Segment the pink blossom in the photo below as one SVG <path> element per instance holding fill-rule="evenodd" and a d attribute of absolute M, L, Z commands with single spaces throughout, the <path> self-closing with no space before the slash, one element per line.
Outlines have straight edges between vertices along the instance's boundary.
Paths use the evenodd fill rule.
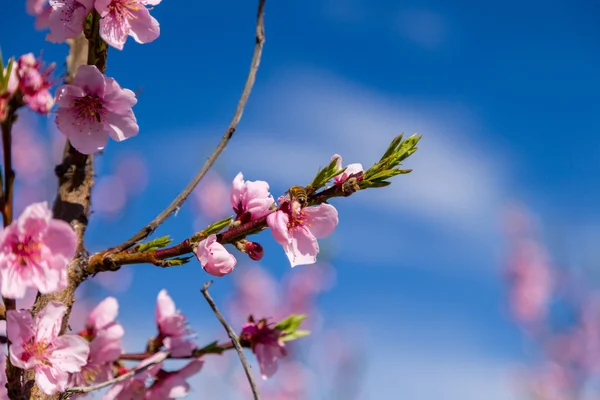
<path fill-rule="evenodd" d="M 66 312 L 67 307 L 57 302 L 51 302 L 33 319 L 28 310 L 7 310 L 7 337 L 13 343 L 10 347 L 10 359 L 13 365 L 23 369 L 34 369 L 36 383 L 45 393 L 51 395 L 65 390 L 67 385 L 70 373 L 78 372 L 86 363 L 90 349 L 86 340 L 77 335 L 69 334 L 59 336 L 63 317 Z"/>
<path fill-rule="evenodd" d="M 34 287 L 42 293 L 51 293 L 67 287 L 67 265 L 75 254 L 77 243 L 77 237 L 70 225 L 63 221 L 52 219 L 46 202 L 32 204 L 27 207 L 18 219 L 12 223 L 0 233 L 0 291 L 3 296 L 10 298 L 22 298 L 25 294 L 27 287 Z"/>
<path fill-rule="evenodd" d="M 201 369 L 204 363 L 201 359 L 194 359 L 178 371 L 170 372 L 159 371 L 156 376 L 156 380 L 149 389 L 145 399 L 148 400 L 168 400 L 186 397 L 190 390 L 190 385 L 185 381 L 189 378 L 198 373 Z"/>
<path fill-rule="evenodd" d="M 48 89 L 52 86 L 51 80 L 51 76 L 54 70 L 54 65 L 46 67 L 40 59 L 36 59 L 32 52 L 21 56 L 13 67 L 16 72 L 15 77 L 18 83 L 18 88 L 22 95 L 24 103 L 32 110 L 42 114 L 48 113 L 54 104 L 54 100 Z M 12 75 L 10 79 L 14 79 Z"/>
<path fill-rule="evenodd" d="M 212 275 L 221 277 L 232 272 L 237 262 L 236 258 L 226 250 L 224 246 L 217 242 L 216 235 L 213 234 L 199 243 L 196 250 L 197 257 L 205 271 Z"/>
<path fill-rule="evenodd" d="M 256 356 L 263 379 L 266 379 L 274 375 L 277 370 L 278 364 L 278 359 L 284 357 L 287 353 L 283 341 L 279 340 L 281 333 L 277 330 L 269 327 L 264 319 L 256 323 L 252 321 L 243 325 L 240 340 L 249 343 L 253 351 Z"/>
<path fill-rule="evenodd" d="M 303 208 L 295 200 L 292 205 L 286 197 L 279 198 L 281 204 L 280 209 L 267 217 L 267 222 L 275 239 L 283 248 L 292 266 L 311 264 L 315 263 L 319 248 L 317 238 L 324 238 L 332 233 L 338 223 L 338 213 L 334 206 L 324 204 Z"/>
<path fill-rule="evenodd" d="M 241 171 L 234 179 L 232 185 L 230 199 L 231 204 L 237 216 L 237 219 L 243 222 L 248 222 L 263 217 L 271 212 L 271 207 L 274 203 L 274 199 L 269 192 L 269 184 L 264 181 L 244 181 Z"/>
<path fill-rule="evenodd" d="M 11 95 L 9 92 L 3 92 L 5 93 L 0 93 L 0 123 L 4 122 L 7 116 L 8 112 L 8 106 Z"/>
<path fill-rule="evenodd" d="M 50 30 L 45 39 L 54 43 L 64 42 L 67 39 L 76 37 L 82 33 L 85 19 L 92 10 L 93 0 L 49 0 L 52 10 L 48 18 L 48 26 Z"/>
<path fill-rule="evenodd" d="M 60 108 L 57 112 L 56 123 L 58 127 L 78 151 L 85 154 L 90 154 L 102 149 L 106 146 L 109 136 L 116 141 L 121 141 L 138 134 L 139 128 L 131 108 L 137 101 L 133 92 L 127 89 L 122 89 L 113 78 L 106 78 L 95 66 L 83 65 L 79 67 L 72 85 L 63 85 L 57 89 L 56 102 Z"/>
<path fill-rule="evenodd" d="M 219 174 L 210 170 L 203 180 L 193 192 L 194 197 L 199 210 L 204 217 L 213 220 L 219 220 L 230 213 L 228 204 L 223 199 L 227 197 L 229 192 L 229 186 Z"/>
<path fill-rule="evenodd" d="M 170 352 L 174 356 L 190 356 L 196 344 L 190 339 L 190 331 L 185 317 L 181 312 L 176 309 L 175 304 L 171 297 L 168 295 L 167 291 L 163 289 L 159 293 L 156 306 L 156 322 L 158 327 L 159 333 L 157 341 L 163 344 Z"/>
<path fill-rule="evenodd" d="M 1 351 L 0 354 L 0 400 L 7 400 L 9 399 L 6 387 L 7 380 L 6 377 L 6 356 Z"/>
<path fill-rule="evenodd" d="M 53 9 L 48 3 L 43 9 L 37 16 L 35 20 L 35 24 L 34 25 L 36 30 L 42 30 L 48 28 L 49 28 L 50 16 L 52 13 Z"/>
<path fill-rule="evenodd" d="M 336 185 L 344 183 L 351 175 L 363 172 L 362 164 L 358 163 L 348 164 L 343 173 L 334 177 L 334 181 Z M 336 158 L 337 172 L 343 168 L 342 163 L 342 158 L 339 154 L 334 154 L 331 159 L 332 162 Z"/>
<path fill-rule="evenodd" d="M 89 316 L 84 329 L 80 335 L 90 341 L 92 347 L 99 347 L 95 342 L 101 342 L 102 346 L 102 357 L 113 362 L 121 356 L 122 348 L 121 340 L 124 335 L 124 330 L 121 324 L 115 321 L 118 313 L 118 301 L 113 297 L 108 297 L 98 304 L 91 312 Z"/>
<path fill-rule="evenodd" d="M 129 35 L 138 43 L 146 43 L 154 41 L 160 35 L 160 29 L 158 21 L 150 15 L 149 10 L 144 6 L 159 4 L 161 0 L 95 0 L 94 6 L 101 17 L 100 24 L 100 35 L 105 42 L 121 51 Z"/>
<path fill-rule="evenodd" d="M 28 14 L 36 16 L 40 14 L 41 14 L 45 7 L 48 3 L 48 0 L 26 0 L 26 9 Z"/>
<path fill-rule="evenodd" d="M 514 315 L 519 322 L 526 323 L 532 323 L 538 321 L 545 316 L 550 298 L 553 285 L 551 272 L 549 258 L 542 246 L 533 240 L 521 239 L 517 244 L 515 253 L 509 267 L 509 275 L 511 283 L 511 291 L 510 302 Z"/>
<path fill-rule="evenodd" d="M 139 400 L 148 399 L 148 389 L 146 386 L 146 380 L 153 379 L 160 370 L 162 366 L 162 361 L 148 368 L 145 367 L 158 361 L 164 359 L 165 353 L 163 352 L 158 352 L 150 357 L 140 362 L 135 369 L 140 371 L 131 377 L 123 381 L 113 385 L 103 397 L 102 400 Z M 128 371 L 123 371 L 124 373 Z M 154 400 L 159 400 L 155 398 Z"/>

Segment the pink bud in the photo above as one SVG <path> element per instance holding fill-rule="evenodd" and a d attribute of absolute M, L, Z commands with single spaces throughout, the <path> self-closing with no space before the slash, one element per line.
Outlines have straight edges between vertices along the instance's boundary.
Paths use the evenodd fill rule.
<path fill-rule="evenodd" d="M 206 239 L 200 242 L 196 250 L 196 254 L 204 270 L 208 273 L 212 275 L 221 277 L 232 272 L 237 262 L 234 256 L 227 251 L 221 244 L 216 241 L 216 235 L 212 234 Z"/>
<path fill-rule="evenodd" d="M 261 260 L 262 259 L 264 255 L 264 251 L 263 247 L 259 243 L 255 242 L 248 241 L 245 245 L 247 254 L 252 260 L 257 261 Z"/>

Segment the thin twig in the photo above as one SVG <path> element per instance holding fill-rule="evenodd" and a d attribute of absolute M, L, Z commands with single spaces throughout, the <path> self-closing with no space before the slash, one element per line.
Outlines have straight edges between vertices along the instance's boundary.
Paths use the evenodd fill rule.
<path fill-rule="evenodd" d="M 251 372 L 251 368 L 245 356 L 241 345 L 236 334 L 231 327 L 225 320 L 208 291 L 209 286 L 212 284 L 212 280 L 206 283 L 201 291 L 213 311 L 227 332 L 238 354 L 240 360 L 242 364 L 253 393 L 254 400 L 259 400 L 260 398 L 256 383 Z"/>
<path fill-rule="evenodd" d="M 225 148 L 231 138 L 235 132 L 255 81 L 261 58 L 263 46 L 265 38 L 264 29 L 264 5 L 266 0 L 259 0 L 257 21 L 256 26 L 256 40 L 250 70 L 242 94 L 240 98 L 235 112 L 230 124 L 221 140 L 201 169 L 181 193 L 173 200 L 169 206 L 165 209 L 147 225 L 125 242 L 110 251 L 114 253 L 122 251 L 129 248 L 145 238 L 149 235 L 180 207 L 209 170 Z"/>
<path fill-rule="evenodd" d="M 149 368 L 166 360 L 169 356 L 169 352 L 163 352 L 163 354 L 155 360 L 148 364 L 141 367 L 134 368 L 126 373 L 108 381 L 103 382 L 99 384 L 93 386 L 81 387 L 74 387 L 66 390 L 67 393 L 73 393 L 77 394 L 82 393 L 89 393 L 93 391 L 99 390 L 117 383 L 121 382 L 130 378 L 139 373 L 144 371 Z"/>

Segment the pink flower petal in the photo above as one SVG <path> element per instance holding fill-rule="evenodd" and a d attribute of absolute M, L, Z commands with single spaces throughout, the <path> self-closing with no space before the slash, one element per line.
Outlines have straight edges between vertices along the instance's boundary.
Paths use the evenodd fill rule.
<path fill-rule="evenodd" d="M 242 210 L 238 210 L 242 201 L 243 192 L 244 184 L 244 180 L 242 172 L 239 172 L 233 180 L 231 189 L 230 198 L 231 205 L 233 209 L 237 212 Z"/>
<path fill-rule="evenodd" d="M 323 238 L 329 236 L 335 229 L 338 223 L 338 213 L 335 207 L 328 204 L 322 204 L 312 207 L 308 207 L 303 210 L 308 214 L 308 216 L 310 223 L 309 228 L 312 234 L 317 238 Z"/>
<path fill-rule="evenodd" d="M 67 310 L 66 306 L 60 303 L 51 300 L 41 312 L 37 314 L 34 320 L 34 324 L 37 328 L 36 333 L 36 340 L 51 342 L 55 340 L 59 335 L 62 323 L 62 319 Z"/>
<path fill-rule="evenodd" d="M 29 236 L 36 236 L 45 232 L 48 228 L 51 218 L 51 213 L 46 202 L 39 203 L 36 203 L 28 206 L 17 220 L 18 228 L 21 233 L 25 233 Z"/>
<path fill-rule="evenodd" d="M 71 107 L 74 101 L 79 98 L 85 96 L 84 90 L 78 86 L 66 84 L 58 88 L 56 92 L 55 99 L 56 104 L 61 107 Z"/>
<path fill-rule="evenodd" d="M 84 90 L 86 94 L 94 94 L 100 97 L 104 96 L 106 89 L 106 81 L 105 77 L 96 66 L 90 65 L 81 65 L 78 69 L 74 80 L 72 84 Z"/>
<path fill-rule="evenodd" d="M 109 11 L 109 7 L 112 1 L 113 0 L 95 0 L 93 3 L 96 10 L 100 15 L 103 19 Z"/>
<path fill-rule="evenodd" d="M 100 21 L 100 35 L 105 42 L 117 49 L 122 50 L 128 36 L 128 32 L 130 31 L 129 19 L 116 19 L 112 13 L 106 13 Z M 96 5 L 96 9 L 98 9 L 98 5 Z"/>
<path fill-rule="evenodd" d="M 62 254 L 66 259 L 70 260 L 75 256 L 77 245 L 77 237 L 72 227 L 67 223 L 61 220 L 51 219 L 48 224 L 48 227 L 44 241 L 47 247 L 49 247 L 53 254 Z"/>
<path fill-rule="evenodd" d="M 91 312 L 89 316 L 87 321 L 87 325 L 94 328 L 94 330 L 98 331 L 103 329 L 115 321 L 118 314 L 118 304 L 117 300 L 113 297 L 108 297 L 98 304 Z"/>
<path fill-rule="evenodd" d="M 68 373 L 61 371 L 55 369 L 47 366 L 40 366 L 35 369 L 35 373 L 36 383 L 42 390 L 45 394 L 52 395 L 64 391 L 68 382 Z"/>
<path fill-rule="evenodd" d="M 288 246 L 284 246 L 284 249 L 292 267 L 299 265 L 306 265 L 316 263 L 316 257 L 319 251 L 319 246 L 316 239 L 305 226 L 292 232 L 292 238 Z"/>
<path fill-rule="evenodd" d="M 54 10 L 48 17 L 48 25 L 51 31 L 46 35 L 46 40 L 55 43 L 63 42 L 67 39 L 77 37 L 83 30 L 83 24 L 88 12 L 85 7 L 81 6 L 76 0 L 50 0 L 50 4 Z"/>
<path fill-rule="evenodd" d="M 262 378 L 267 379 L 275 374 L 278 368 L 278 358 L 280 357 L 280 353 L 279 349 L 269 344 L 257 343 L 254 348 L 254 352 L 256 355 L 260 370 Z"/>
<path fill-rule="evenodd" d="M 109 130 L 110 137 L 117 142 L 125 140 L 138 134 L 139 130 L 139 126 L 137 125 L 135 117 L 132 110 L 128 109 L 122 114 L 108 113 L 104 121 Z"/>
<path fill-rule="evenodd" d="M 158 21 L 150 15 L 148 9 L 144 7 L 140 7 L 134 14 L 134 17 L 129 20 L 129 22 L 131 29 L 128 35 L 132 36 L 135 41 L 142 44 L 154 41 L 160 34 L 160 27 Z"/>
<path fill-rule="evenodd" d="M 106 89 L 104 103 L 105 108 L 116 113 L 120 113 L 134 106 L 137 102 L 134 92 L 128 89 L 121 88 L 114 78 L 106 78 Z"/>
<path fill-rule="evenodd" d="M 77 120 L 71 109 L 62 108 L 57 110 L 57 115 L 55 120 L 58 127 L 67 137 L 75 148 L 83 154 L 92 154 L 102 149 L 106 146 L 108 139 L 108 132 L 104 131 L 102 123 L 96 122 L 86 122 L 82 123 Z"/>
<path fill-rule="evenodd" d="M 48 358 L 53 367 L 69 373 L 78 372 L 87 362 L 90 349 L 87 341 L 83 338 L 77 335 L 71 334 L 67 334 L 59 337 L 54 341 L 54 347 Z"/>
<path fill-rule="evenodd" d="M 289 244 L 290 238 L 288 229 L 289 217 L 284 211 L 278 211 L 267 216 L 267 222 L 269 226 L 273 236 L 278 243 L 283 246 L 287 246 Z"/>

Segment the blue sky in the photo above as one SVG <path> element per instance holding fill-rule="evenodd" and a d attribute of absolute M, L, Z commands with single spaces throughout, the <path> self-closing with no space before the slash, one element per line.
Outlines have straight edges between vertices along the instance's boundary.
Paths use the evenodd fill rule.
<path fill-rule="evenodd" d="M 423 1 L 310 0 L 302 2 L 268 2 L 265 15 L 267 40 L 257 82 L 240 127 L 216 168 L 229 180 L 242 170 L 248 180 L 267 179 L 275 195 L 292 185 L 309 183 L 313 173 L 335 153 L 366 166 L 375 161 L 396 133 L 422 133 L 419 151 L 404 164 L 414 173 L 396 178 L 392 187 L 360 193 L 334 203 L 340 212 L 340 227 L 327 242 L 337 274 L 337 286 L 320 298 L 326 325 L 337 326 L 363 324 L 368 360 L 360 399 L 382 398 L 439 399 L 516 399 L 512 378 L 521 357 L 520 335 L 506 318 L 501 270 L 503 259 L 502 212 L 510 200 L 521 200 L 538 213 L 549 229 L 564 236 L 585 237 L 582 245 L 573 239 L 573 252 L 593 250 L 588 245 L 598 234 L 600 191 L 594 183 L 600 169 L 598 144 L 600 93 L 597 8 L 592 2 L 504 2 L 500 3 Z M 230 120 L 247 72 L 252 50 L 255 2 L 175 2 L 166 0 L 151 12 L 161 22 L 161 35 L 153 44 L 139 45 L 129 39 L 123 52 L 110 49 L 107 73 L 128 88 L 142 91 L 134 109 L 142 131 L 138 137 L 118 145 L 111 142 L 101 160 L 100 173 L 110 173 L 111 162 L 135 150 L 149 161 L 151 181 L 144 195 L 133 199 L 124 218 L 91 222 L 88 239 L 90 250 L 99 250 L 125 239 L 151 218 L 177 194 L 207 157 Z M 153 304 L 158 291 L 166 286 L 204 340 L 219 331 L 197 290 L 209 278 L 194 262 L 183 268 L 164 271 L 148 266 L 133 266 L 134 282 L 127 292 L 115 294 L 122 302 L 122 320 L 133 321 L 141 314 L 149 317 L 126 327 L 145 338 L 153 333 Z M 25 14 L 23 5 L 17 1 L 4 3 L 0 27 L 0 44 L 5 57 L 43 49 L 45 59 L 62 63 L 68 46 L 44 43 L 44 33 L 33 31 L 33 19 Z M 180 240 L 192 233 L 192 209 L 188 204 L 159 231 Z M 268 235 L 262 235 L 267 254 L 263 263 L 276 277 L 289 270 L 285 255 Z M 217 300 L 224 298 L 232 283 L 224 277 L 212 289 Z"/>

